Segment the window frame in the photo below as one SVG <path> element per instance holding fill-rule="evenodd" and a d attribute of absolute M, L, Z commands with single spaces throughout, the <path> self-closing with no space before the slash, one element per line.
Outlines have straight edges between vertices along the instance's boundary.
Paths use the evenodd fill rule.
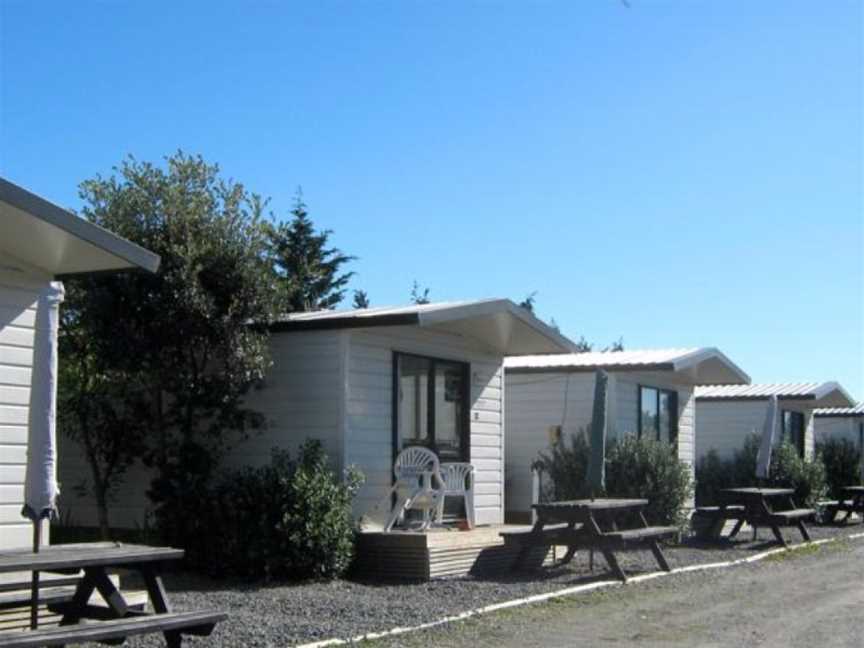
<path fill-rule="evenodd" d="M 429 362 L 429 371 L 427 375 L 427 425 L 429 433 L 429 446 L 420 446 L 429 448 L 441 459 L 436 440 L 435 381 L 436 369 L 439 364 L 458 365 L 462 373 L 462 388 L 460 394 L 464 404 L 461 417 L 460 444 L 460 456 L 458 461 L 470 462 L 471 453 L 470 438 L 471 406 L 470 402 L 471 386 L 471 366 L 469 362 L 400 351 L 393 351 L 392 356 L 391 416 L 392 420 L 392 460 L 394 461 L 399 452 L 400 440 L 400 420 L 399 416 L 400 404 L 399 394 L 400 386 L 400 358 L 409 357 L 423 360 Z"/>
<path fill-rule="evenodd" d="M 669 399 L 670 407 L 669 444 L 677 447 L 679 434 L 679 417 L 678 408 L 679 404 L 678 391 L 674 389 L 659 387 L 652 385 L 637 383 L 637 438 L 642 438 L 643 424 L 643 402 L 642 398 L 644 389 L 654 390 L 656 396 L 655 404 L 657 413 L 655 427 L 655 440 L 662 441 L 660 425 L 661 399 L 661 394 L 666 394 Z"/>
<path fill-rule="evenodd" d="M 781 409 L 781 443 L 787 441 L 793 430 L 792 420 L 800 420 L 800 428 L 799 432 L 800 436 L 792 439 L 791 440 L 797 451 L 800 457 L 804 458 L 806 445 L 805 441 L 806 437 L 806 417 L 804 413 L 788 409 Z M 787 413 L 789 416 L 789 435 L 787 435 Z"/>

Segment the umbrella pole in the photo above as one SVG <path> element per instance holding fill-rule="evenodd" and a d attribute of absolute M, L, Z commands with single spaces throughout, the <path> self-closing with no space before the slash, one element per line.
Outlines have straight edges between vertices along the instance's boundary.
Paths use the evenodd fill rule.
<path fill-rule="evenodd" d="M 31 590 L 31 605 L 30 626 L 34 631 L 38 626 L 39 589 L 39 572 L 34 570 L 32 573 Z M 42 522 L 41 519 L 33 522 L 33 552 L 38 554 L 41 543 L 41 532 Z"/>

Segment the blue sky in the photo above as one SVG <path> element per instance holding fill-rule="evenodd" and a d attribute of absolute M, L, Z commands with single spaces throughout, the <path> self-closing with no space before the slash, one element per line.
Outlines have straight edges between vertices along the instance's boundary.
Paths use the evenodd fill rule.
<path fill-rule="evenodd" d="M 154 161 L 180 148 L 220 163 L 225 173 L 268 197 L 278 215 L 288 213 L 296 186 L 301 185 L 315 221 L 335 231 L 334 243 L 357 257 L 355 287 L 366 289 L 375 305 L 404 303 L 415 278 L 438 300 L 537 294 L 538 313 L 570 335 L 605 344 L 622 335 L 627 347 L 717 345 L 759 381 L 839 380 L 858 398 L 864 397 L 864 17 L 861 2 L 664 2 L 601 0 L 578 2 L 123 2 L 39 3 L 5 0 L 0 5 L 0 174 L 68 207 L 78 207 L 77 183 L 111 168 L 127 154 Z"/>

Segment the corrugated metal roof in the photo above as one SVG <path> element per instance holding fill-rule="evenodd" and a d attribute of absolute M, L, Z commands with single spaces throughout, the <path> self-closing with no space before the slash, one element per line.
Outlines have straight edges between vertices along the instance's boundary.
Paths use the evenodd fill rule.
<path fill-rule="evenodd" d="M 830 398 L 832 402 L 825 405 L 851 405 L 853 401 L 841 386 L 835 382 L 807 382 L 805 383 L 781 383 L 738 385 L 709 385 L 696 387 L 695 394 L 697 399 L 708 400 L 745 400 L 766 399 L 772 396 L 783 399 L 792 400 L 821 400 Z"/>
<path fill-rule="evenodd" d="M 360 309 L 326 310 L 298 313 L 293 313 L 282 316 L 279 320 L 284 322 L 305 321 L 319 321 L 336 320 L 346 318 L 363 319 L 436 312 L 480 304 L 491 303 L 503 300 L 489 299 L 473 300 L 429 303 L 430 304 L 415 304 L 404 306 L 385 306 Z"/>
<path fill-rule="evenodd" d="M 686 383 L 695 384 L 710 382 L 735 383 L 749 382 L 750 377 L 716 348 L 706 347 L 702 348 L 677 348 L 592 352 L 569 354 L 539 355 L 508 358 L 504 362 L 507 371 L 513 373 L 532 373 L 574 371 L 588 371 L 599 369 L 614 371 L 659 371 L 682 372 L 689 369 Z"/>
<path fill-rule="evenodd" d="M 698 348 L 681 348 L 679 349 L 661 349 L 591 352 L 568 354 L 537 355 L 509 358 L 505 361 L 505 368 L 548 369 L 589 368 L 627 367 L 638 368 L 647 366 L 664 365 L 672 365 L 676 362 L 698 353 L 707 350 Z"/>
<path fill-rule="evenodd" d="M 828 408 L 823 408 L 814 410 L 814 415 L 821 417 L 864 417 L 864 401 L 856 406 L 843 408 L 842 407 Z"/>
<path fill-rule="evenodd" d="M 560 353 L 574 350 L 575 344 L 558 331 L 508 299 L 486 299 L 480 300 L 407 305 L 399 307 L 387 307 L 334 311 L 330 310 L 289 314 L 269 326 L 275 332 L 397 326 L 418 326 L 471 338 L 479 343 L 504 355 L 521 355 L 527 353 Z"/>

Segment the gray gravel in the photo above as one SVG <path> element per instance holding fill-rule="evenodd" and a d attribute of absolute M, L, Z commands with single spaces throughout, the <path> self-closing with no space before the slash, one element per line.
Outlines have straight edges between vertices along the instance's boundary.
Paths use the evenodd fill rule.
<path fill-rule="evenodd" d="M 183 645 L 271 647 L 291 645 L 335 637 L 347 638 L 400 626 L 412 626 L 486 605 L 609 578 L 602 557 L 597 556 L 595 573 L 589 571 L 587 557 L 579 553 L 571 564 L 562 568 L 502 574 L 494 578 L 469 578 L 418 584 L 388 584 L 360 583 L 346 580 L 298 585 L 254 586 L 206 579 L 196 575 L 180 573 L 166 575 L 165 583 L 176 610 L 222 609 L 231 615 L 209 638 L 188 638 Z M 750 532 L 740 534 L 740 542 L 716 544 L 690 542 L 663 550 L 672 567 L 709 563 L 745 557 L 776 546 L 765 542 L 771 537 L 770 531 L 760 529 L 759 540 L 753 542 Z M 649 552 L 619 553 L 623 568 L 630 574 L 656 571 L 657 565 Z M 864 526 L 855 524 L 845 528 L 811 527 L 815 539 L 864 531 Z M 150 637 L 131 640 L 130 646 L 161 646 L 161 639 Z M 788 530 L 787 536 L 793 543 L 800 540 L 796 531 Z M 689 577 L 711 578 L 703 574 Z"/>

